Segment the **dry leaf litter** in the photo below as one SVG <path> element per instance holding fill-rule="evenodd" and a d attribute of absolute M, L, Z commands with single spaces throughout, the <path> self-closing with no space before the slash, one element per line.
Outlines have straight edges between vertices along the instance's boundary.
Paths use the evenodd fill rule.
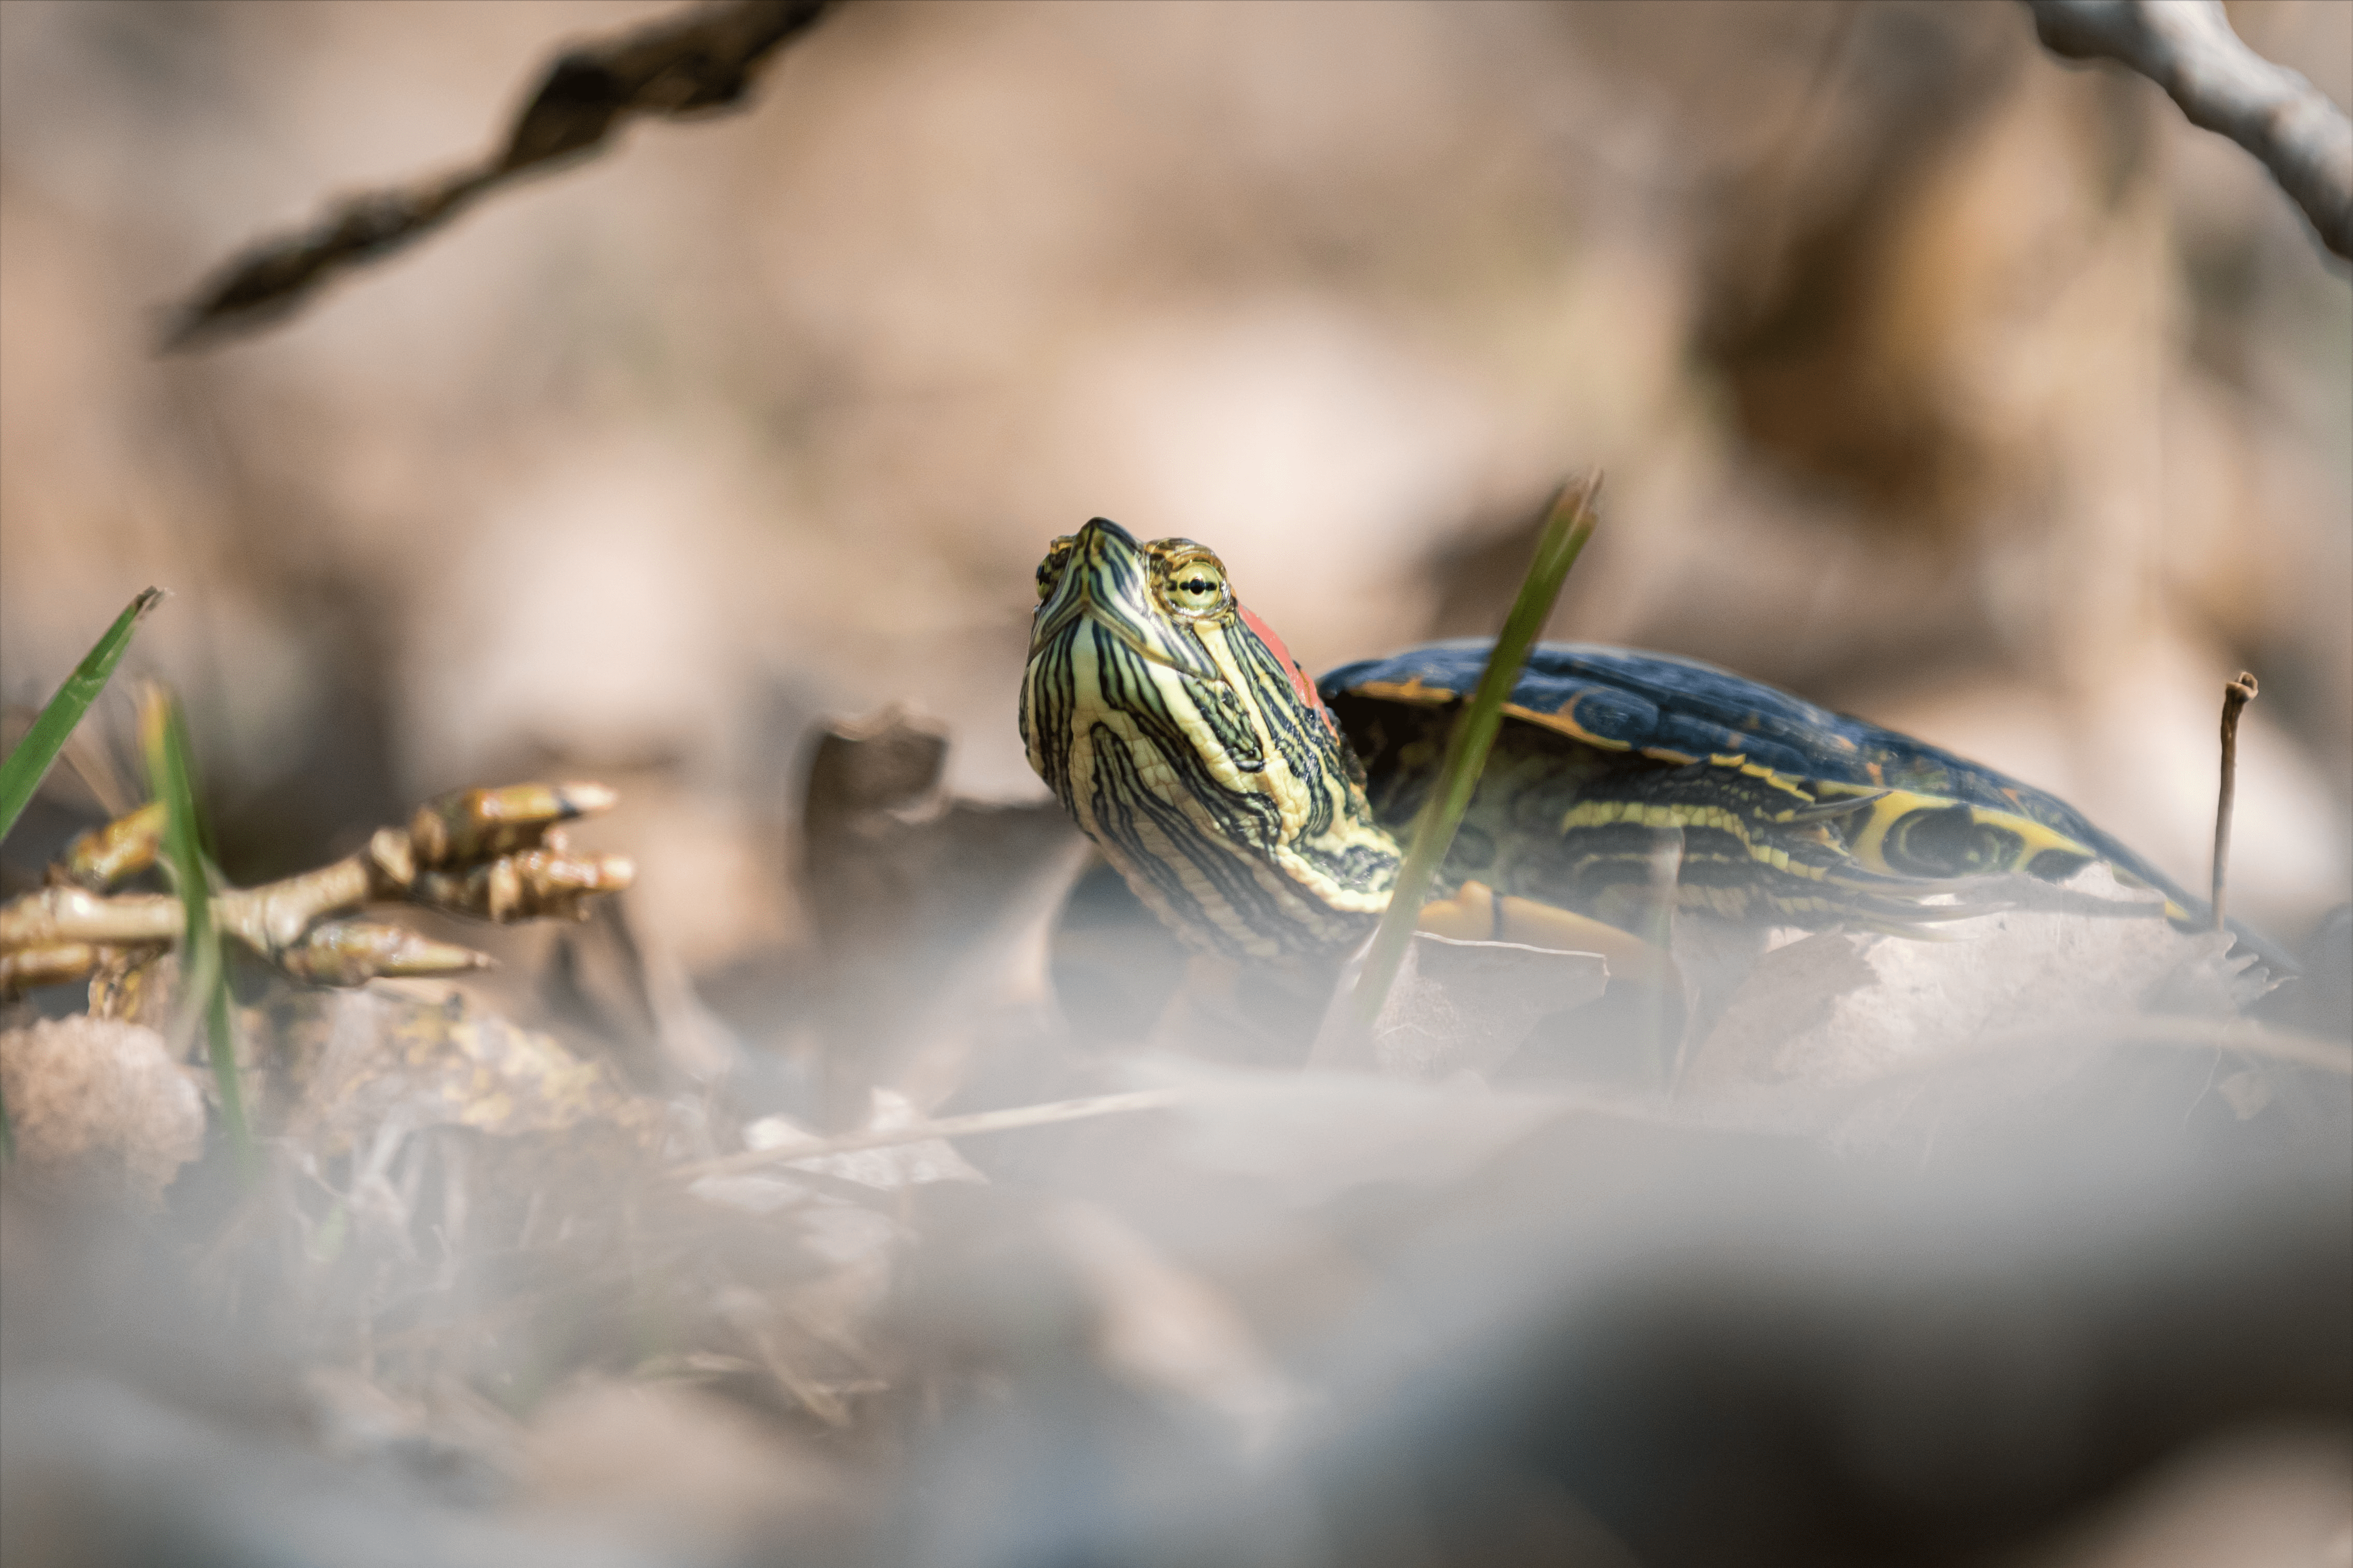
<path fill-rule="evenodd" d="M 1760 1563 L 1954 1532 L 1989 1550 L 2073 1523 L 2138 1463 L 2227 1426 L 2236 1399 L 2310 1479 L 2326 1460 L 2338 1172 L 2353 1121 L 2342 1047 L 2250 1020 L 2269 980 L 2096 872 L 2062 889 L 1997 883 L 1937 942 L 1675 926 L 1682 996 L 1616 1011 L 1599 959 L 1423 937 L 1361 1061 L 1306 1068 L 1307 1037 L 1257 1022 L 1247 1049 L 1168 1049 L 1248 1017 L 1235 1007 L 1138 1029 L 1163 1048 L 1104 1050 L 1072 1034 L 1044 978 L 1118 948 L 1085 935 L 1067 833 L 940 796 L 937 742 L 889 719 L 830 731 L 808 806 L 809 875 L 862 882 L 895 913 L 829 935 L 845 972 L 903 995 L 827 998 L 775 1043 L 744 1040 L 715 1022 L 675 1049 L 654 1020 L 652 933 L 598 940 L 605 919 L 546 928 L 536 977 L 496 972 L 330 990 L 253 975 L 238 1016 L 267 1169 L 248 1192 L 201 1149 L 197 1079 L 154 1028 L 117 1018 L 48 1019 L 0 1036 L 20 1154 L 5 1181 L 11 1455 L 44 1456 L 10 1485 L 47 1498 L 45 1474 L 116 1475 L 164 1489 L 106 1525 L 62 1500 L 21 1542 L 30 1562 L 153 1533 L 236 1558 L 300 1540 L 311 1562 L 364 1563 L 381 1537 L 415 1563 L 1356 1562 L 1403 1530 L 1442 1562 L 1707 1562 L 1734 1540 Z M 942 1118 L 1139 1089 L 1164 1109 L 944 1138 Z M 2151 1363 L 2135 1360 L 2141 1291 L 2175 1302 Z M 2250 1326 L 2226 1399 L 2200 1357 Z M 1851 1435 L 1821 1453 L 1770 1436 L 1825 1421 Z M 1683 1434 L 1694 1420 L 1756 1430 L 1727 1448 Z M 1704 1520 L 1655 1503 L 1661 1486 L 1715 1500 Z M 71 1241 L 59 1215 L 96 1212 L 111 1242 Z M 2296 1506 L 2322 1519 L 2336 1494 L 2307 1478 Z M 194 1527 L 175 1485 L 222 1497 Z M 2120 1412 L 2100 1391 L 2123 1376 L 2141 1394 Z M 168 960 L 142 994 L 169 1007 Z"/>

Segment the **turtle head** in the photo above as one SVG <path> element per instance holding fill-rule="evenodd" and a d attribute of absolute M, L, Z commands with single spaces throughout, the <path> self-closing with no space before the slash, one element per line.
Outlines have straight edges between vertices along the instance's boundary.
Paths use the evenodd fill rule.
<path fill-rule="evenodd" d="M 1116 523 L 1099 518 L 1052 543 L 1038 570 L 1039 599 L 1021 695 L 1020 725 L 1030 763 L 1145 904 L 1195 948 L 1266 961 L 1328 956 L 1361 937 L 1385 906 L 1401 853 L 1367 808 L 1361 769 L 1308 677 L 1270 629 L 1238 601 L 1222 563 L 1210 550 L 1186 539 L 1138 542 Z"/>

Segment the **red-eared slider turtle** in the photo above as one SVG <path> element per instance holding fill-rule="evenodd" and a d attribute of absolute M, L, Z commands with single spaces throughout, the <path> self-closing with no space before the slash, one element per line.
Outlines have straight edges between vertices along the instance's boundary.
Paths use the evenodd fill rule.
<path fill-rule="evenodd" d="M 1043 562 L 1019 718 L 1030 763 L 1145 905 L 1196 951 L 1292 965 L 1330 960 L 1366 936 L 1387 904 L 1413 815 L 1432 783 L 1453 709 L 1475 686 L 1490 646 L 1482 638 L 1441 642 L 1343 667 L 1314 683 L 1271 629 L 1240 603 L 1215 553 L 1183 538 L 1140 543 L 1115 523 L 1099 518 L 1052 544 Z M 1902 931 L 1953 916 L 1954 879 L 2006 871 L 2053 881 L 2103 860 L 2126 882 L 2158 889 L 2178 924 L 2200 920 L 2198 902 L 2063 801 L 1947 752 L 1696 661 L 1596 646 L 1549 643 L 1531 657 L 1438 889 L 1641 929 L 1663 835 L 1679 834 L 1678 907 L 1760 924 Z"/>

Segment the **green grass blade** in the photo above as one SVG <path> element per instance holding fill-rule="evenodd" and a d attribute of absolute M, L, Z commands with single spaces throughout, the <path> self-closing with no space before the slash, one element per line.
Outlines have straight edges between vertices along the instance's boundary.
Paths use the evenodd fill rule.
<path fill-rule="evenodd" d="M 1351 1026 L 1360 1035 L 1370 1032 L 1400 966 L 1436 873 L 1449 851 L 1501 725 L 1504 707 L 1524 665 L 1551 614 L 1567 574 L 1597 525 L 1594 504 L 1601 481 L 1598 470 L 1563 487 L 1551 504 L 1527 574 L 1469 704 L 1458 714 L 1448 738 L 1437 784 L 1417 816 L 1412 837 L 1387 909 L 1376 931 L 1346 1010 Z"/>
<path fill-rule="evenodd" d="M 162 597 L 161 590 L 150 587 L 136 596 L 49 700 L 18 746 L 0 764 L 0 839 L 4 839 L 31 799 L 81 718 L 107 683 L 131 643 L 137 623 Z"/>
<path fill-rule="evenodd" d="M 249 1179 L 256 1170 L 255 1154 L 243 1108 L 224 959 L 211 906 L 211 883 L 202 849 L 190 746 L 177 704 L 163 690 L 150 691 L 142 711 L 142 735 L 153 791 L 167 808 L 164 847 L 187 921 L 181 950 L 182 981 L 189 1006 L 201 1010 L 207 1037 L 210 1063 L 218 1088 L 223 1121 L 240 1173 Z"/>

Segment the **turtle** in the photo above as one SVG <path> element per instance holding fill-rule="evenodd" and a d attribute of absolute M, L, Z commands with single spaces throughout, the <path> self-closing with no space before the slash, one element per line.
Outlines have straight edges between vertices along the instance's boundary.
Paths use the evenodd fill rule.
<path fill-rule="evenodd" d="M 2099 861 L 2124 885 L 2156 890 L 2163 916 L 2187 929 L 2203 923 L 2200 902 L 2064 801 L 1954 753 L 1692 658 L 1594 645 L 1538 644 L 1516 679 L 1493 750 L 1420 922 L 1428 930 L 1565 947 L 1641 933 L 1658 906 L 1662 848 L 1673 876 L 1674 907 L 1750 925 L 1918 934 L 1981 908 L 1952 896 L 1971 879 L 2009 872 L 2056 883 Z M 1345 665 L 1314 680 L 1271 627 L 1241 604 L 1218 555 L 1187 538 L 1141 542 L 1099 517 L 1051 543 L 1041 563 L 1018 719 L 1029 763 L 1142 902 L 1196 952 L 1295 969 L 1331 964 L 1363 941 L 1387 907 L 1413 818 L 1434 781 L 1448 726 L 1488 660 L 1487 639 L 1446 640 Z"/>

